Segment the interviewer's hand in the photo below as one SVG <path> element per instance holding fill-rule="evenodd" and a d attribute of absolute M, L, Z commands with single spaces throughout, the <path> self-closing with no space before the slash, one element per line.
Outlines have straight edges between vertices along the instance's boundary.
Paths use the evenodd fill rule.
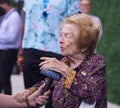
<path fill-rule="evenodd" d="M 16 94 L 14 97 L 18 103 L 26 102 L 25 101 L 26 97 L 28 97 L 31 93 L 31 91 L 27 89 L 26 90 Z"/>
<path fill-rule="evenodd" d="M 40 86 L 39 89 L 29 96 L 28 99 L 31 106 L 36 106 L 36 104 L 40 104 L 38 105 L 43 106 L 46 102 L 47 98 L 48 100 L 48 95 L 50 94 L 50 90 L 48 90 L 48 91 L 43 94 L 45 95 L 40 95 L 45 85 L 46 84 L 44 84 Z"/>
<path fill-rule="evenodd" d="M 26 99 L 29 95 L 31 100 L 34 98 L 37 98 L 38 95 L 39 96 L 41 92 L 45 85 L 46 84 L 42 84 L 39 88 L 38 90 L 33 93 L 32 94 L 31 90 L 27 89 L 25 91 L 18 93 L 14 96 L 14 98 L 18 103 L 22 103 L 25 102 Z M 47 95 L 51 92 L 49 91 L 48 91 L 44 94 Z M 40 92 L 40 93 L 39 94 L 39 92 Z M 42 100 L 42 97 L 41 98 Z M 43 98 L 44 98 L 44 97 L 43 96 Z M 38 102 L 38 101 L 37 100 L 37 102 Z M 35 97 L 35 96 L 36 96 L 36 97 Z"/>

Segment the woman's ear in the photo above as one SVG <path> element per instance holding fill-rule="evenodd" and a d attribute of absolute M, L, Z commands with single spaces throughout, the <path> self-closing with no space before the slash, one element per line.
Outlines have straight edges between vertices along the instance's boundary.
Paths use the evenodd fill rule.
<path fill-rule="evenodd" d="M 82 53 L 86 52 L 87 48 L 83 48 L 80 50 Z"/>

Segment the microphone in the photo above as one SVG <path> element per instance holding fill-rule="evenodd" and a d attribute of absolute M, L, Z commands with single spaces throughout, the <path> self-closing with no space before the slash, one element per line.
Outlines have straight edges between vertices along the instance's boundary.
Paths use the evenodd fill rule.
<path fill-rule="evenodd" d="M 41 74 L 47 77 L 48 77 L 48 81 L 46 83 L 44 88 L 41 93 L 41 95 L 45 95 L 44 94 L 50 87 L 53 81 L 54 80 L 59 81 L 61 79 L 62 75 L 59 73 L 55 71 L 51 70 L 43 70 L 39 72 L 41 73 Z M 36 108 L 39 108 L 39 104 L 38 105 L 37 103 Z"/>
<path fill-rule="evenodd" d="M 55 80 L 58 81 L 61 79 L 62 75 L 59 73 L 55 71 L 51 70 L 44 70 L 40 72 L 41 74 L 47 77 Z"/>

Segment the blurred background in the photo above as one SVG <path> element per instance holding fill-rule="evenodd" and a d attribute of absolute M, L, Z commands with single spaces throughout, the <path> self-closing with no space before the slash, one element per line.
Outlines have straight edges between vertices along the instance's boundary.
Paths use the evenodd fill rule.
<path fill-rule="evenodd" d="M 107 63 L 107 68 L 108 86 L 108 99 L 111 103 L 112 102 L 116 103 L 120 105 L 120 83 L 119 85 L 120 77 L 120 71 L 119 73 L 120 67 L 120 62 L 119 64 L 120 56 L 120 48 L 119 50 L 120 44 L 120 25 L 120 10 L 119 8 L 120 0 L 93 0 L 93 6 L 92 13 L 100 17 L 103 25 L 103 36 L 98 48 L 98 53 L 102 54 L 106 59 Z"/>

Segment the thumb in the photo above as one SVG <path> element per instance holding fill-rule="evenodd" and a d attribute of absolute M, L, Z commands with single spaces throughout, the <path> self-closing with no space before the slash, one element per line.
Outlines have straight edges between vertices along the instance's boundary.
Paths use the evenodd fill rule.
<path fill-rule="evenodd" d="M 38 93 L 36 94 L 41 94 L 42 91 L 45 86 L 45 83 L 43 83 L 38 89 L 36 92 Z"/>
<path fill-rule="evenodd" d="M 37 90 L 32 94 L 29 96 L 28 95 L 29 101 L 33 101 L 34 99 L 40 95 L 45 85 L 45 83 L 41 85 L 38 89 L 39 90 Z"/>

